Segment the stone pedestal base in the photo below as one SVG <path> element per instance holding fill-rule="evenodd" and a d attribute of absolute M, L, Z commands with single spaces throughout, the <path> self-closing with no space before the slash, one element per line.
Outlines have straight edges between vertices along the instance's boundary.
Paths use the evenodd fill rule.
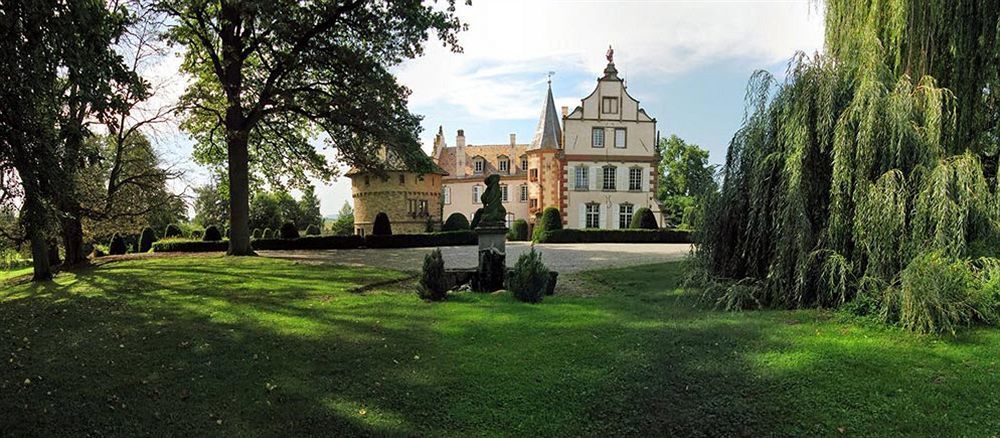
<path fill-rule="evenodd" d="M 477 274 L 474 278 L 472 289 L 479 292 L 492 292 L 503 288 L 506 271 L 506 264 L 505 247 L 507 227 L 480 227 L 476 229 L 479 245 Z"/>

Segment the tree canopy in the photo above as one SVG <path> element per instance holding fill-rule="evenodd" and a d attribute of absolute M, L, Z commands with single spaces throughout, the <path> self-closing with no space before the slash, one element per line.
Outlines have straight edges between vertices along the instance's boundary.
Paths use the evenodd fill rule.
<path fill-rule="evenodd" d="M 321 133 L 340 161 L 362 168 L 380 169 L 383 163 L 377 159 L 379 149 L 387 147 L 403 159 L 417 165 L 426 162 L 418 144 L 419 120 L 406 107 L 409 90 L 398 84 L 390 69 L 405 59 L 420 55 L 432 31 L 446 45 L 458 51 L 456 33 L 462 26 L 454 14 L 454 0 L 447 1 L 444 10 L 418 0 L 392 1 L 347 1 L 275 2 L 268 0 L 160 0 L 157 5 L 176 20 L 167 37 L 186 48 L 182 70 L 194 78 L 182 99 L 186 110 L 183 126 L 197 141 L 196 158 L 205 163 L 226 163 L 229 178 L 231 225 L 230 255 L 252 254 L 249 237 L 249 185 L 252 174 L 267 178 L 282 178 L 305 184 L 307 174 L 328 179 L 335 170 L 310 143 Z"/>

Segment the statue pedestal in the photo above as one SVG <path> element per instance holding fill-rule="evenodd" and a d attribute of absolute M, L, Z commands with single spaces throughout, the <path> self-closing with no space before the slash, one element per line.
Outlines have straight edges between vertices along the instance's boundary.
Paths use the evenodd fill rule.
<path fill-rule="evenodd" d="M 479 292 L 492 292 L 503 288 L 506 271 L 505 248 L 506 236 L 508 229 L 502 225 L 497 226 L 482 226 L 475 229 L 478 236 L 478 263 L 477 274 L 472 285 L 472 289 Z"/>

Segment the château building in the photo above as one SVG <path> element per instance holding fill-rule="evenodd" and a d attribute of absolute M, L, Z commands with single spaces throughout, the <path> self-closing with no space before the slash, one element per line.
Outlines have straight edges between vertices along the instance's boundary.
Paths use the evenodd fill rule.
<path fill-rule="evenodd" d="M 625 82 L 620 78 L 609 50 L 608 63 L 593 92 L 581 100 L 581 104 L 571 111 L 566 107 L 557 112 L 550 81 L 535 134 L 530 143 L 518 143 L 515 133 L 510 135 L 509 142 L 498 144 L 477 144 L 467 142 L 465 131 L 458 128 L 454 146 L 447 145 L 442 126 L 435 137 L 430 157 L 437 167 L 430 173 L 416 173 L 391 163 L 388 177 L 378 177 L 354 170 L 350 172 L 355 209 L 355 227 L 358 234 L 369 234 L 375 217 L 380 211 L 388 214 L 395 233 L 422 232 L 439 228 L 441 222 L 453 213 L 463 214 L 470 220 L 481 204 L 485 176 L 499 175 L 508 228 L 515 219 L 524 219 L 532 225 L 545 207 L 557 207 L 562 214 L 565 228 L 627 229 L 636 210 L 644 206 L 652 210 L 659 224 L 663 223 L 662 211 L 656 200 L 656 165 L 658 161 L 656 119 L 648 115 L 628 93 Z"/>
<path fill-rule="evenodd" d="M 656 120 L 648 115 L 628 92 L 609 54 L 609 62 L 592 93 L 581 100 L 581 105 L 570 111 L 564 106 L 561 114 L 557 113 L 550 82 L 535 134 L 530 144 L 518 144 L 513 133 L 508 144 L 469 144 L 463 130 L 458 130 L 454 146 L 447 146 L 442 127 L 434 139 L 432 158 L 448 174 L 442 177 L 442 216 L 446 218 L 454 212 L 470 217 L 479 208 L 484 178 L 492 174 L 500 174 L 504 206 L 508 213 L 508 224 L 516 219 L 525 219 L 531 224 L 544 208 L 552 206 L 561 210 L 565 227 L 615 229 L 628 227 L 634 212 L 641 207 L 650 208 L 662 225 L 662 212 L 656 200 L 656 164 L 658 160 Z"/>

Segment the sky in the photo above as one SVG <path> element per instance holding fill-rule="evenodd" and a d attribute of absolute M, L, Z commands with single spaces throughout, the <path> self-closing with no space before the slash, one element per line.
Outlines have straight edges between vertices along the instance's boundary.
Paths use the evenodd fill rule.
<path fill-rule="evenodd" d="M 791 57 L 799 50 L 810 54 L 822 49 L 823 32 L 822 11 L 813 0 L 679 1 L 599 0 L 473 0 L 473 6 L 458 5 L 457 14 L 470 28 L 458 35 L 464 53 L 452 53 L 432 38 L 423 57 L 404 62 L 393 70 L 402 84 L 411 89 L 410 111 L 423 116 L 421 140 L 429 153 L 434 135 L 442 125 L 448 144 L 453 146 L 456 131 L 463 128 L 469 144 L 506 143 L 513 132 L 521 143 L 530 142 L 542 108 L 548 72 L 552 72 L 552 87 L 557 106 L 576 107 L 593 89 L 606 64 L 605 54 L 610 44 L 614 49 L 614 61 L 630 92 L 651 117 L 656 118 L 661 136 L 677 135 L 710 151 L 711 162 L 722 163 L 728 142 L 742 121 L 747 80 L 755 70 L 766 69 L 781 78 Z M 204 183 L 207 173 L 190 162 L 191 143 L 181 132 L 168 133 L 168 160 L 189 169 L 180 186 Z M 344 176 L 330 182 L 315 181 L 323 215 L 335 214 L 350 197 L 350 180 Z M 169 71 L 178 59 L 167 59 L 160 71 Z"/>

